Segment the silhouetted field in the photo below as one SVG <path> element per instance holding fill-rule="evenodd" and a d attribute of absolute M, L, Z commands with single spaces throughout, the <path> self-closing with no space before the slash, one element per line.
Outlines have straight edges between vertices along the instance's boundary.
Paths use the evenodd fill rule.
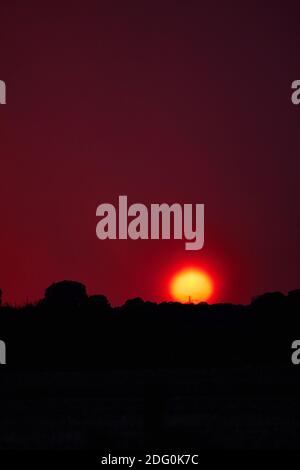
<path fill-rule="evenodd" d="M 104 296 L 87 297 L 84 286 L 66 281 L 55 285 L 46 290 L 45 298 L 35 306 L 25 306 L 19 309 L 3 306 L 0 311 L 0 337 L 7 344 L 7 365 L 0 367 L 0 449 L 56 449 L 149 450 L 255 449 L 299 448 L 300 416 L 300 370 L 291 361 L 291 343 L 300 337 L 300 291 L 294 291 L 287 295 L 277 293 L 265 294 L 246 306 L 223 304 L 218 305 L 165 303 L 157 304 L 135 299 L 128 301 L 124 306 L 112 309 Z"/>

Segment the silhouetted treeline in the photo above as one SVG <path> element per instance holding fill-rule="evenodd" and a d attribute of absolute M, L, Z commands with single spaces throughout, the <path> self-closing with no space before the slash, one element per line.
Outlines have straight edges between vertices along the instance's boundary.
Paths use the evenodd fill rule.
<path fill-rule="evenodd" d="M 248 306 L 225 304 L 210 305 L 203 303 L 198 305 L 167 302 L 159 304 L 144 301 L 138 298 L 129 300 L 121 307 L 112 308 L 104 295 L 88 296 L 84 284 L 65 281 L 49 286 L 40 302 L 17 309 L 5 305 L 0 308 L 0 339 L 7 343 L 7 365 L 0 367 L 0 398 L 1 404 L 0 449 L 102 449 L 101 455 L 116 450 L 138 449 L 148 452 L 180 451 L 186 453 L 208 449 L 256 449 L 299 448 L 300 408 L 298 397 L 300 392 L 300 370 L 291 363 L 291 343 L 300 337 L 300 289 L 285 295 L 278 293 L 269 293 L 256 298 Z"/>
<path fill-rule="evenodd" d="M 300 337 L 300 290 L 296 290 L 284 295 L 278 292 L 265 294 L 256 298 L 248 306 L 228 304 L 182 304 L 174 302 L 165 302 L 158 304 L 151 302 L 145 302 L 139 298 L 128 300 L 122 307 L 112 308 L 104 295 L 88 296 L 84 284 L 72 281 L 64 281 L 52 285 L 46 289 L 44 298 L 35 305 L 29 305 L 19 308 L 2 305 L 0 312 L 0 339 L 5 341 L 7 346 L 7 365 L 15 367 L 49 367 L 58 368 L 67 366 L 72 368 L 119 367 L 188 367 L 212 365 L 221 366 L 273 363 L 290 364 L 291 343 Z"/>

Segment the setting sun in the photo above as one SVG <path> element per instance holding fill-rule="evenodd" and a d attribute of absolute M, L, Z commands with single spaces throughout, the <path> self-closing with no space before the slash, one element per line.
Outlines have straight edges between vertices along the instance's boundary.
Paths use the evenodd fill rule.
<path fill-rule="evenodd" d="M 201 270 L 195 269 L 186 269 L 176 274 L 171 281 L 171 294 L 174 300 L 181 302 L 199 302 L 208 300 L 211 296 L 213 291 L 213 284 L 211 279 L 209 275 Z"/>

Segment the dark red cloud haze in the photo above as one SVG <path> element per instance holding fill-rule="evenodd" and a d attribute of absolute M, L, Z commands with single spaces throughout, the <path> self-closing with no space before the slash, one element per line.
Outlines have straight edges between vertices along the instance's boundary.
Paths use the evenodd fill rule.
<path fill-rule="evenodd" d="M 184 2 L 18 2 L 2 1 L 1 6 L 1 79 L 7 83 L 7 105 L 0 108 L 0 143 L 1 165 L 0 203 L 1 217 L 0 248 L 1 252 L 0 281 L 5 300 L 19 302 L 41 298 L 45 287 L 54 281 L 69 278 L 85 282 L 90 293 L 104 292 L 115 305 L 134 295 L 153 300 L 169 299 L 168 281 L 176 269 L 186 265 L 199 265 L 212 273 L 217 285 L 214 300 L 246 302 L 254 295 L 268 290 L 288 290 L 299 287 L 299 135 L 300 110 L 290 100 L 290 83 L 300 75 L 298 10 L 293 3 L 280 7 L 253 6 L 253 2 L 244 2 L 239 8 L 212 7 L 196 1 Z M 118 241 L 100 242 L 95 235 L 97 204 L 116 201 L 119 194 L 126 194 L 131 202 L 176 202 L 205 203 L 205 248 L 198 252 L 186 252 L 182 241 Z"/>

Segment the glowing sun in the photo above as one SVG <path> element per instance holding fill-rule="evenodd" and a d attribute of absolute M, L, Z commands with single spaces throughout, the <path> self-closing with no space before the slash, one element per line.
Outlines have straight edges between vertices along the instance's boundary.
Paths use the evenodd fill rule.
<path fill-rule="evenodd" d="M 208 300 L 212 294 L 213 290 L 213 283 L 209 275 L 202 270 L 194 269 L 186 269 L 181 271 L 174 276 L 171 281 L 171 294 L 174 300 L 181 302 L 199 302 Z"/>

